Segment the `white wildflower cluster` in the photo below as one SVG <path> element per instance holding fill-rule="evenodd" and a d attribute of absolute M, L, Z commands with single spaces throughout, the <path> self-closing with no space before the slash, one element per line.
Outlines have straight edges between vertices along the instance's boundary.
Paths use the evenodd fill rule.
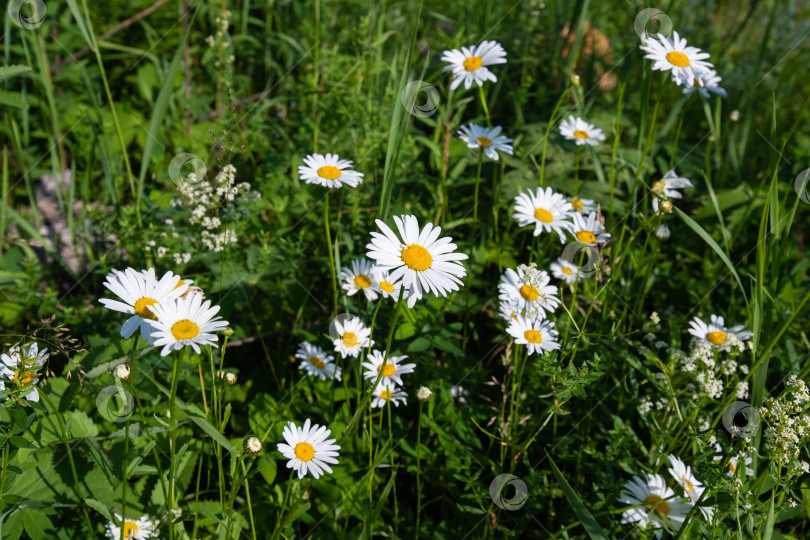
<path fill-rule="evenodd" d="M 807 462 L 799 460 L 801 446 L 810 434 L 810 417 L 805 412 L 810 402 L 810 394 L 804 381 L 792 375 L 787 383 L 785 392 L 779 397 L 767 399 L 759 410 L 761 417 L 768 425 L 764 432 L 771 459 L 783 466 L 788 466 L 792 474 L 804 474 L 810 467 Z"/>
<path fill-rule="evenodd" d="M 645 396 L 640 401 L 638 408 L 639 414 L 644 415 L 648 414 L 652 410 L 654 405 L 652 400 L 649 397 Z"/>
<path fill-rule="evenodd" d="M 207 35 L 206 42 L 208 46 L 216 51 L 217 58 L 214 63 L 215 67 L 220 67 L 223 63 L 232 65 L 235 60 L 235 56 L 230 53 L 232 44 L 228 32 L 231 12 L 226 9 L 221 11 L 215 20 L 217 30 L 215 35 Z"/>

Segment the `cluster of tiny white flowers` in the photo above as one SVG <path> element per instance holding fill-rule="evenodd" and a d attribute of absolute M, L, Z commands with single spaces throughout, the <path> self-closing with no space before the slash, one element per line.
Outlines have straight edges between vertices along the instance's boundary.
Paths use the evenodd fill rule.
<path fill-rule="evenodd" d="M 231 42 L 228 35 L 229 23 L 231 12 L 227 9 L 220 12 L 220 15 L 215 18 L 217 29 L 216 36 L 212 35 L 207 36 L 206 42 L 211 49 L 219 49 L 222 53 L 222 59 L 228 64 L 232 64 L 235 60 L 234 54 L 225 54 L 225 51 L 231 47 Z M 219 58 L 215 62 L 215 67 L 220 67 L 222 62 Z"/>
<path fill-rule="evenodd" d="M 186 264 L 191 260 L 191 254 L 186 252 L 181 253 L 173 253 L 173 257 L 175 264 L 179 265 Z"/>
<path fill-rule="evenodd" d="M 656 328 L 660 327 L 660 318 L 658 314 L 655 311 L 650 314 L 650 320 L 652 323 Z"/>
<path fill-rule="evenodd" d="M 214 234 L 207 231 L 202 231 L 201 236 L 202 241 L 207 250 L 217 252 L 222 252 L 227 245 L 237 243 L 238 239 L 236 232 L 230 228 L 220 233 Z"/>
<path fill-rule="evenodd" d="M 645 397 L 641 399 L 638 407 L 638 411 L 642 416 L 645 415 L 653 409 L 653 402 L 649 397 Z"/>
<path fill-rule="evenodd" d="M 810 434 L 810 416 L 804 413 L 810 401 L 810 394 L 804 381 L 792 375 L 787 383 L 786 391 L 779 398 L 770 398 L 765 401 L 759 412 L 768 425 L 764 432 L 772 460 L 784 465 L 788 465 L 793 474 L 802 474 L 808 472 L 809 464 L 803 461 L 798 461 L 801 445 Z"/>
<path fill-rule="evenodd" d="M 736 395 L 737 399 L 746 399 L 749 394 L 749 385 L 746 381 L 741 381 L 737 383 L 736 390 Z"/>
<path fill-rule="evenodd" d="M 721 380 L 716 379 L 713 371 L 705 371 L 697 374 L 696 379 L 700 387 L 700 390 L 710 398 L 714 399 L 718 399 L 722 397 L 723 389 L 723 384 Z"/>

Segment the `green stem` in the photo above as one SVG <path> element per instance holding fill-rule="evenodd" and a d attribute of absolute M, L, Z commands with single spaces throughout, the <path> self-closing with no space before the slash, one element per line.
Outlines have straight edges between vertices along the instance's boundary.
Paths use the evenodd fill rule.
<path fill-rule="evenodd" d="M 246 495 L 246 499 L 250 523 L 252 536 L 253 540 L 257 540 L 257 538 L 253 514 L 250 494 L 249 487 L 249 482 L 247 476 L 247 471 L 243 460 L 241 464 L 243 473 L 245 477 L 244 484 Z"/>
<path fill-rule="evenodd" d="M 481 170 L 483 157 L 484 153 L 482 148 L 479 153 L 479 157 L 478 161 L 476 179 L 475 183 L 474 200 L 474 220 L 477 221 L 477 215 L 479 187 L 480 182 Z"/>
<path fill-rule="evenodd" d="M 170 523 L 173 519 L 173 510 L 175 505 L 176 477 L 176 465 L 175 461 L 176 453 L 176 436 L 175 432 L 176 416 L 175 404 L 179 378 L 180 369 L 182 361 L 177 354 L 173 357 L 173 369 L 170 399 L 170 459 L 169 482 L 169 496 L 168 501 L 169 517 Z M 170 539 L 175 539 L 175 528 L 173 524 L 170 527 Z M 183 358 L 187 357 L 188 346 L 183 353 Z"/>
<path fill-rule="evenodd" d="M 416 531 L 415 538 L 418 540 L 420 528 L 421 508 L 421 479 L 420 456 L 421 434 L 421 419 L 424 402 L 420 400 L 419 407 L 419 411 L 417 421 L 417 435 L 416 458 L 416 463 L 417 473 L 416 477 L 417 491 L 417 500 Z"/>
<path fill-rule="evenodd" d="M 131 414 L 127 414 L 125 429 L 124 449 L 122 463 L 121 481 L 122 487 L 122 520 L 126 522 L 126 512 L 127 508 L 126 504 L 127 494 L 127 474 L 129 446 L 129 439 Z M 132 395 L 134 374 L 134 361 L 138 343 L 140 337 L 140 333 L 136 331 L 130 356 L 129 367 L 129 393 Z M 124 540 L 125 527 L 121 527 L 120 534 L 120 540 Z"/>
<path fill-rule="evenodd" d="M 333 318 L 337 316 L 338 310 L 338 292 L 336 278 L 336 273 L 334 255 L 333 253 L 331 236 L 329 224 L 329 192 L 327 192 L 324 201 L 324 221 L 326 240 L 330 261 L 331 277 L 332 283 L 334 304 L 333 305 Z"/>
<path fill-rule="evenodd" d="M 483 86 L 479 86 L 479 92 L 480 98 L 482 105 L 486 118 L 488 127 L 492 129 L 492 123 L 491 125 L 490 117 L 487 105 L 484 91 Z"/>

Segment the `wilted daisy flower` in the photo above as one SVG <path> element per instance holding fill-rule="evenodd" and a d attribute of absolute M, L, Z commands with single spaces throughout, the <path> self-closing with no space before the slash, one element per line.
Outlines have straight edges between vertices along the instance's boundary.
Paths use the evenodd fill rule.
<path fill-rule="evenodd" d="M 743 342 L 750 338 L 753 334 L 751 331 L 745 330 L 742 325 L 737 325 L 730 328 L 725 327 L 723 317 L 712 314 L 708 325 L 702 321 L 699 317 L 695 317 L 690 323 L 689 333 L 697 338 L 697 343 L 708 343 L 716 347 L 722 347 L 730 335 L 734 335 L 738 340 Z"/>
<path fill-rule="evenodd" d="M 520 265 L 516 270 L 508 268 L 501 277 L 501 282 L 498 287 L 500 299 L 515 302 L 516 311 L 530 319 L 545 317 L 545 312 L 553 312 L 561 302 L 557 296 L 558 291 L 557 287 L 550 285 L 550 278 L 547 272 L 537 269 L 533 262 L 531 265 Z"/>
<path fill-rule="evenodd" d="M 671 233 L 669 227 L 665 224 L 660 224 L 656 229 L 653 234 L 660 240 L 664 241 L 670 239 Z"/>
<path fill-rule="evenodd" d="M 429 388 L 422 386 L 417 390 L 416 396 L 419 401 L 428 401 L 432 395 L 432 393 Z"/>
<path fill-rule="evenodd" d="M 550 268 L 552 275 L 556 278 L 568 283 L 574 283 L 582 280 L 579 267 L 559 256 L 556 261 L 551 263 Z"/>
<path fill-rule="evenodd" d="M 113 270 L 106 278 L 104 285 L 124 302 L 103 298 L 99 300 L 106 308 L 113 310 L 134 315 L 124 322 L 121 328 L 121 336 L 127 339 L 140 327 L 141 336 L 151 343 L 152 326 L 147 322 L 156 318 L 154 312 L 148 308 L 163 303 L 169 303 L 186 293 L 187 285 L 178 286 L 180 282 L 180 276 L 176 275 L 169 271 L 158 281 L 153 268 L 140 272 L 128 267 L 124 272 Z"/>
<path fill-rule="evenodd" d="M 113 375 L 118 378 L 122 381 L 127 381 L 130 376 L 130 367 L 128 363 L 123 363 L 114 367 L 112 371 Z"/>
<path fill-rule="evenodd" d="M 573 210 L 583 214 L 588 214 L 592 212 L 596 212 L 597 206 L 594 200 L 574 197 L 575 198 L 569 198 L 568 201 L 571 205 Z"/>
<path fill-rule="evenodd" d="M 684 490 L 685 494 L 694 505 L 697 502 L 705 489 L 700 481 L 696 479 L 692 472 L 691 467 L 686 465 L 683 461 L 673 455 L 669 455 L 668 458 L 672 466 L 669 470 L 670 475 L 679 483 Z M 710 507 L 701 506 L 699 509 L 707 521 L 711 521 L 713 515 L 714 509 Z"/>
<path fill-rule="evenodd" d="M 729 469 L 728 476 L 735 476 L 737 471 L 739 457 L 735 455 L 728 460 L 724 466 Z M 753 460 L 751 456 L 747 454 L 744 455 L 745 472 L 746 476 L 753 476 L 754 472 L 752 466 Z M 719 443 L 715 443 L 715 452 L 720 454 L 722 454 L 714 457 L 714 461 L 720 461 L 723 457 L 723 448 Z"/>
<path fill-rule="evenodd" d="M 390 298 L 397 300 L 402 293 L 403 300 L 408 297 L 408 291 L 402 291 L 402 284 L 401 279 L 398 281 L 392 281 L 387 270 L 376 268 L 372 268 L 372 276 L 377 283 L 384 298 Z"/>
<path fill-rule="evenodd" d="M 596 213 L 590 213 L 586 218 L 578 213 L 573 213 L 573 220 L 574 224 L 571 231 L 575 238 L 580 242 L 589 245 L 604 244 L 610 239 L 611 235 L 605 231 L 605 227 L 598 221 Z"/>
<path fill-rule="evenodd" d="M 261 440 L 254 436 L 251 436 L 246 438 L 243 442 L 243 447 L 244 451 L 251 455 L 257 455 L 262 451 L 262 445 Z"/>
<path fill-rule="evenodd" d="M 403 384 L 401 376 L 413 372 L 416 366 L 415 364 L 401 364 L 403 360 L 407 359 L 407 355 L 399 356 L 389 356 L 383 370 L 382 366 L 385 359 L 385 353 L 374 349 L 368 359 L 369 361 L 361 364 L 366 370 L 363 375 L 366 379 L 376 380 L 382 370 L 382 377 L 379 384 L 387 384 L 401 385 Z"/>
<path fill-rule="evenodd" d="M 210 345 L 217 348 L 217 337 L 215 332 L 224 330 L 229 322 L 215 316 L 221 307 L 217 306 L 211 307 L 211 300 L 202 301 L 202 295 L 195 294 L 177 300 L 173 302 L 164 302 L 148 307 L 157 315 L 157 320 L 148 320 L 153 328 L 154 345 L 163 347 L 160 356 L 165 356 L 174 350 L 179 350 L 186 346 L 191 346 L 196 353 L 200 353 L 200 345 Z"/>
<path fill-rule="evenodd" d="M 458 261 L 467 259 L 468 255 L 456 252 L 456 246 L 450 237 L 439 238 L 442 229 L 427 223 L 420 233 L 418 222 L 415 216 L 393 216 L 400 236 L 379 219 L 375 221 L 384 234 L 371 232 L 372 240 L 367 246 L 369 258 L 376 260 L 379 268 L 391 272 L 390 277 L 395 282 L 402 278 L 402 285 L 408 293 L 408 306 L 412 307 L 426 290 L 437 295 L 446 296 L 447 292 L 457 290 L 462 283 L 459 278 L 466 276 L 466 270 Z"/>
<path fill-rule="evenodd" d="M 686 83 L 684 87 L 683 94 L 691 94 L 697 91 L 706 99 L 710 98 L 709 92 L 717 94 L 723 97 L 727 97 L 727 93 L 719 84 L 722 79 L 717 74 L 715 70 L 711 70 L 687 79 Z"/>
<path fill-rule="evenodd" d="M 676 30 L 673 34 L 674 39 L 670 41 L 667 37 L 659 33 L 656 39 L 647 39 L 643 41 L 640 48 L 647 53 L 644 57 L 653 60 L 652 70 L 671 71 L 674 82 L 679 85 L 711 70 L 712 64 L 705 61 L 710 55 L 701 51 L 699 48 L 688 46 L 686 40 L 681 38 Z"/>
<path fill-rule="evenodd" d="M 336 319 L 334 323 L 337 336 L 333 342 L 336 349 L 344 358 L 349 356 L 353 357 L 357 357 L 363 348 L 373 346 L 373 340 L 369 340 L 371 330 L 365 326 L 358 317 L 349 318 L 342 322 Z"/>
<path fill-rule="evenodd" d="M 543 232 L 556 232 L 559 236 L 562 243 L 565 239 L 565 231 L 570 231 L 573 224 L 570 220 L 573 213 L 573 208 L 563 195 L 554 192 L 550 186 L 544 189 L 538 187 L 536 192 L 529 191 L 526 193 L 522 193 L 515 197 L 515 212 L 512 217 L 518 221 L 520 226 L 535 225 L 534 236 L 538 236 Z"/>
<path fill-rule="evenodd" d="M 284 457 L 288 459 L 287 468 L 291 468 L 297 471 L 299 479 L 304 477 L 309 471 L 316 480 L 325 472 L 332 474 L 332 470 L 328 464 L 337 464 L 339 446 L 333 444 L 336 440 L 326 438 L 332 433 L 324 426 L 310 425 L 310 419 L 306 419 L 303 428 L 298 428 L 292 421 L 284 428 L 283 433 L 286 444 L 281 443 L 277 445 L 277 449 Z"/>
<path fill-rule="evenodd" d="M 622 515 L 622 523 L 639 523 L 644 527 L 651 523 L 657 528 L 664 528 L 664 523 L 660 516 L 666 516 L 676 531 L 680 529 L 692 505 L 675 498 L 675 492 L 666 486 L 664 479 L 661 475 L 644 473 L 645 479 L 636 476 L 624 485 L 622 495 L 617 499 L 621 503 L 634 506 L 645 505 L 637 508 L 632 508 L 624 511 Z M 656 531 L 656 537 L 661 538 L 661 531 Z"/>
<path fill-rule="evenodd" d="M 670 170 L 665 174 L 663 178 L 657 181 L 652 184 L 652 205 L 655 212 L 659 212 L 659 198 L 668 199 L 678 199 L 682 198 L 682 194 L 679 190 L 693 186 L 690 180 L 684 177 L 678 177 L 674 171 Z"/>
<path fill-rule="evenodd" d="M 474 124 L 461 126 L 459 136 L 463 141 L 467 143 L 468 148 L 481 148 L 489 158 L 498 161 L 499 157 L 498 151 L 511 155 L 514 153 L 511 145 L 512 139 L 499 135 L 502 129 L 500 125 L 491 129 Z"/>
<path fill-rule="evenodd" d="M 550 321 L 544 321 L 537 319 L 528 319 L 522 316 L 518 316 L 515 320 L 512 321 L 507 329 L 507 333 L 514 337 L 516 344 L 526 345 L 528 354 L 542 354 L 547 351 L 555 350 L 561 348 L 560 344 L 555 341 L 558 334 L 554 329 L 554 324 Z"/>
<path fill-rule="evenodd" d="M 570 114 L 568 120 L 563 120 L 560 125 L 560 132 L 566 139 L 575 141 L 578 146 L 585 144 L 594 146 L 605 140 L 602 130 L 589 123 L 585 122 L 582 118 L 576 117 Z"/>
<path fill-rule="evenodd" d="M 375 391 L 374 396 L 370 404 L 371 408 L 382 408 L 390 401 L 394 406 L 398 406 L 400 402 L 406 405 L 407 394 L 395 385 L 385 384 L 380 384 Z"/>
<path fill-rule="evenodd" d="M 333 363 L 334 357 L 327 354 L 324 350 L 317 346 L 303 341 L 299 346 L 294 357 L 300 359 L 299 369 L 304 370 L 311 376 L 316 376 L 323 380 L 327 379 L 334 379 L 341 380 L 341 369 Z"/>
<path fill-rule="evenodd" d="M 341 287 L 346 291 L 348 296 L 351 296 L 362 290 L 367 300 L 372 301 L 377 299 L 379 288 L 372 274 L 373 268 L 373 263 L 365 258 L 360 260 L 355 260 L 351 262 L 352 268 L 343 267 L 341 274 L 341 278 L 344 282 Z"/>
<path fill-rule="evenodd" d="M 352 160 L 340 160 L 338 155 L 329 153 L 325 156 L 317 153 L 306 156 L 303 160 L 305 165 L 297 167 L 300 178 L 309 184 L 317 184 L 330 188 L 338 188 L 345 184 L 351 187 L 357 187 L 363 180 L 363 174 L 352 169 Z"/>
<path fill-rule="evenodd" d="M 123 520 L 123 537 L 127 539 L 141 540 L 158 537 L 158 522 L 149 519 L 146 514 L 139 519 L 135 520 Z M 121 528 L 115 522 L 108 522 L 106 528 L 106 535 L 108 539 L 117 540 L 121 539 Z M 122 520 L 121 515 L 116 513 L 115 518 L 120 521 Z"/>
<path fill-rule="evenodd" d="M 440 60 L 451 63 L 442 70 L 452 72 L 452 80 L 450 89 L 455 90 L 463 81 L 465 89 L 469 89 L 474 81 L 480 86 L 483 86 L 484 81 L 489 80 L 497 83 L 497 77 L 486 68 L 490 65 L 506 63 L 506 52 L 500 44 L 494 41 L 484 41 L 478 45 L 470 47 L 462 47 L 462 49 L 445 50 Z"/>
<path fill-rule="evenodd" d="M 31 343 L 27 349 L 16 346 L 10 348 L 7 353 L 0 355 L 0 391 L 13 391 L 20 397 L 32 402 L 39 402 L 39 393 L 36 385 L 39 381 L 38 372 L 44 365 L 45 361 L 50 357 L 46 347 L 39 351 L 37 343 Z"/>

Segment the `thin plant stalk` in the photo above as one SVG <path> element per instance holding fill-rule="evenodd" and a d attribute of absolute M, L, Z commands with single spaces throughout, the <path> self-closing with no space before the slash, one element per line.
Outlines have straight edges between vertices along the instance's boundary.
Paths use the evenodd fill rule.
<path fill-rule="evenodd" d="M 169 514 L 169 519 L 172 520 L 174 505 L 175 507 L 176 487 L 176 435 L 175 431 L 176 419 L 176 410 L 175 405 L 179 376 L 182 359 L 177 355 L 173 355 L 173 369 L 169 409 L 170 411 L 170 458 L 169 481 L 169 496 L 168 500 Z M 175 528 L 173 524 L 170 525 L 170 539 L 175 539 Z M 183 354 L 183 359 L 187 358 L 189 347 L 185 347 Z"/>
<path fill-rule="evenodd" d="M 473 212 L 474 214 L 473 219 L 477 221 L 477 214 L 479 191 L 480 178 L 481 176 L 482 163 L 484 152 L 480 150 L 477 168 L 474 196 L 474 207 Z"/>
<path fill-rule="evenodd" d="M 122 519 L 126 521 L 127 499 L 127 476 L 130 426 L 131 414 L 128 414 L 125 423 L 125 428 L 124 449 L 122 461 L 121 479 L 122 489 Z M 132 395 L 134 373 L 134 361 L 138 343 L 140 337 L 140 333 L 136 331 L 130 356 L 129 367 L 129 393 Z M 120 540 L 124 540 L 124 527 L 121 527 L 120 534 Z"/>
<path fill-rule="evenodd" d="M 330 267 L 333 292 L 333 311 L 332 318 L 336 317 L 338 312 L 338 292 L 336 278 L 335 262 L 329 224 L 329 193 L 328 191 L 324 199 L 324 223 L 326 240 L 330 262 Z"/>
<path fill-rule="evenodd" d="M 421 469 L 420 456 L 421 434 L 421 419 L 423 410 L 424 402 L 420 400 L 419 405 L 419 411 L 417 419 L 417 435 L 416 458 L 416 465 L 417 473 L 416 477 L 417 491 L 417 510 L 416 519 L 415 536 L 418 540 L 420 528 L 421 508 Z"/>

